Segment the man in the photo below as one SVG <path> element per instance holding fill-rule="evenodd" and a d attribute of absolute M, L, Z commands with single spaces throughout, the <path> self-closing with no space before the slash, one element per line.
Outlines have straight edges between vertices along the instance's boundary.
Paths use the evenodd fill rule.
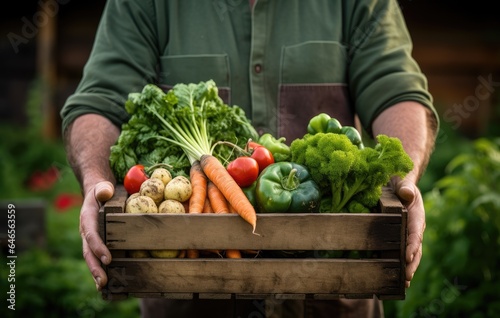
<path fill-rule="evenodd" d="M 77 91 L 67 101 L 61 113 L 69 161 L 81 183 L 85 198 L 81 211 L 80 222 L 84 257 L 99 289 L 106 284 L 107 278 L 100 265 L 111 262 L 111 256 L 97 232 L 97 215 L 99 203 L 110 198 L 102 197 L 103 189 L 112 189 L 115 181 L 109 166 L 109 149 L 119 136 L 121 124 L 129 118 L 123 106 L 129 92 L 139 91 L 146 83 L 155 83 L 167 89 L 178 83 L 194 83 L 214 79 L 226 104 L 237 104 L 244 109 L 259 133 L 269 132 L 290 141 L 303 135 L 309 119 L 320 112 L 325 112 L 340 120 L 343 125 L 354 125 L 358 118 L 366 133 L 374 136 L 381 134 L 398 137 L 414 162 L 415 169 L 403 180 L 393 180 L 394 189 L 409 210 L 406 281 L 409 285 L 421 259 L 425 214 L 421 195 L 416 185 L 426 166 L 433 147 L 438 121 L 427 86 L 426 79 L 411 56 L 412 43 L 396 0 L 318 0 L 196 1 L 112 0 L 107 2 L 96 37 L 94 47 Z M 268 316 L 292 317 L 291 312 L 299 316 L 379 317 L 383 315 L 382 304 L 376 300 L 361 301 L 285 302 L 279 306 L 266 305 Z M 263 312 L 255 302 L 212 302 L 202 303 L 143 300 L 143 316 L 162 312 L 155 303 L 161 302 L 165 311 L 170 315 L 187 317 L 206 308 L 216 308 L 225 316 L 249 315 Z"/>

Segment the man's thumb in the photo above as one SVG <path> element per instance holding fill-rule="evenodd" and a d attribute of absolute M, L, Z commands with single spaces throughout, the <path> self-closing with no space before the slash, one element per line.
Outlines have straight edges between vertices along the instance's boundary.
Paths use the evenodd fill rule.
<path fill-rule="evenodd" d="M 114 193 L 114 187 L 112 183 L 108 181 L 102 181 L 97 184 L 96 185 L 94 189 L 95 193 L 95 197 L 98 201 L 103 202 L 110 200 Z"/>
<path fill-rule="evenodd" d="M 413 202 L 416 196 L 415 190 L 415 186 L 412 184 L 403 180 L 397 186 L 397 194 L 400 198 L 402 200 L 408 202 Z"/>

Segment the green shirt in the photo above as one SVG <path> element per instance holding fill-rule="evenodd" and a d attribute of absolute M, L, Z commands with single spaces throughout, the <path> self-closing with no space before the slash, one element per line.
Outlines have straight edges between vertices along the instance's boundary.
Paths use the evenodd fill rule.
<path fill-rule="evenodd" d="M 318 112 L 326 112 L 340 119 L 344 125 L 353 123 L 354 113 L 358 116 L 364 128 L 370 133 L 372 122 L 381 111 L 398 102 L 406 100 L 417 101 L 434 110 L 425 77 L 411 55 L 412 43 L 396 0 L 377 1 L 373 0 L 257 0 L 253 9 L 246 0 L 205 1 L 195 0 L 161 1 L 149 0 L 109 0 L 106 5 L 96 36 L 94 46 L 77 90 L 67 101 L 62 110 L 63 129 L 78 116 L 85 113 L 97 113 L 105 116 L 118 126 L 129 118 L 123 106 L 129 93 L 140 91 L 146 83 L 155 83 L 167 89 L 177 83 L 195 83 L 213 78 L 227 104 L 241 106 L 259 132 L 270 132 L 279 136 L 295 137 L 305 133 L 308 120 Z"/>

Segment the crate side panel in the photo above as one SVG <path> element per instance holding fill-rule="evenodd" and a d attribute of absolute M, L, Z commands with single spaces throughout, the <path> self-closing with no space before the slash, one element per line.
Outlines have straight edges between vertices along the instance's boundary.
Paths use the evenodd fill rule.
<path fill-rule="evenodd" d="M 257 219 L 257 235 L 252 233 L 250 225 L 237 215 L 173 214 L 121 214 L 107 214 L 106 233 L 107 246 L 111 249 L 211 249 L 302 250 L 399 250 L 401 241 L 401 216 L 396 214 L 258 214 Z"/>
<path fill-rule="evenodd" d="M 137 260 L 121 259 L 115 259 L 109 269 L 110 279 L 110 291 L 136 293 L 189 293 L 266 294 L 352 294 L 391 295 L 399 292 L 400 280 L 400 265 L 398 261 L 392 260 L 326 260 L 310 259 L 294 260 L 290 259 L 282 260 L 261 259 L 257 261 L 244 259 L 234 260 L 196 260 L 174 259 L 168 260 L 146 259 Z"/>

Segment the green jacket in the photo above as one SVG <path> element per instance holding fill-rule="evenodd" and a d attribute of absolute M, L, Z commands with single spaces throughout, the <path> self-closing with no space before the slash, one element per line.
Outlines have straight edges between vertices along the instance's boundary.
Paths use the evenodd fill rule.
<path fill-rule="evenodd" d="M 64 128 L 78 116 L 85 113 L 100 113 L 119 126 L 129 118 L 123 107 L 128 93 L 140 91 L 146 83 L 155 83 L 167 89 L 175 84 L 214 80 L 219 88 L 221 96 L 229 105 L 240 105 L 260 133 L 268 132 L 291 140 L 304 134 L 309 119 L 321 111 L 339 119 L 343 125 L 353 125 L 354 114 L 358 115 L 364 128 L 370 133 L 372 120 L 384 109 L 402 100 L 414 100 L 432 109 L 432 98 L 427 89 L 426 79 L 411 55 L 412 43 L 396 0 L 317 0 L 313 1 L 293 0 L 257 0 L 253 12 L 246 0 L 205 1 L 193 0 L 166 1 L 162 0 L 109 0 L 106 5 L 96 36 L 95 43 L 80 84 L 74 94 L 69 97 L 61 112 Z"/>

